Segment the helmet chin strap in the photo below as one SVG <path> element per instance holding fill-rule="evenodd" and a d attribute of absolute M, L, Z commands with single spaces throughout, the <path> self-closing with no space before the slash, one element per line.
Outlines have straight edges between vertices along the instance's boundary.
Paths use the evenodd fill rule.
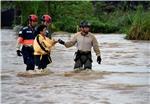
<path fill-rule="evenodd" d="M 29 25 L 32 29 L 36 26 L 34 26 L 30 23 L 29 22 Z"/>
<path fill-rule="evenodd" d="M 32 27 L 33 27 L 31 24 L 31 22 L 29 22 L 29 26 Z"/>

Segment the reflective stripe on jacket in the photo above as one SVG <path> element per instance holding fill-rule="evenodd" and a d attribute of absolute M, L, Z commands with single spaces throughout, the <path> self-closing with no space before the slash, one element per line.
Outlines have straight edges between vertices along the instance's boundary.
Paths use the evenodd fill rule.
<path fill-rule="evenodd" d="M 33 45 L 33 41 L 34 41 L 36 35 L 35 32 L 34 28 L 33 28 L 29 26 L 22 28 L 19 32 L 18 43 L 24 45 Z"/>

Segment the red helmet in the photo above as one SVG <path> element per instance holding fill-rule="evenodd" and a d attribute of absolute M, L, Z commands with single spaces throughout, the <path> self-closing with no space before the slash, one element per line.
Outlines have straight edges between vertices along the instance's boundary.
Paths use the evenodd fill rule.
<path fill-rule="evenodd" d="M 30 21 L 37 22 L 38 21 L 38 17 L 36 15 L 32 14 L 33 15 L 29 15 L 28 20 Z"/>
<path fill-rule="evenodd" d="M 51 23 L 52 19 L 49 15 L 43 15 L 41 19 L 41 21 L 49 23 Z"/>

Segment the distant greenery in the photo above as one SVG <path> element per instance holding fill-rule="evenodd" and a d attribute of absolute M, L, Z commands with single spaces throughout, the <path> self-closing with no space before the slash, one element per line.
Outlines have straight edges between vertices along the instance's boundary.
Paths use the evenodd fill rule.
<path fill-rule="evenodd" d="M 129 39 L 138 39 L 149 40 L 150 38 L 150 2 L 148 1 L 58 1 L 42 1 L 39 0 L 35 1 L 2 1 L 1 4 L 2 9 L 9 8 L 19 9 L 21 12 L 21 18 L 22 16 L 21 24 L 26 26 L 27 22 L 27 16 L 34 13 L 38 15 L 40 21 L 40 17 L 44 14 L 49 14 L 52 18 L 52 22 L 51 29 L 54 31 L 61 31 L 76 32 L 79 24 L 81 20 L 88 20 L 92 25 L 91 30 L 92 32 L 103 33 L 125 33 L 127 34 L 126 38 Z"/>
<path fill-rule="evenodd" d="M 135 15 L 134 15 L 132 24 L 128 32 L 127 33 L 126 39 L 127 37 L 127 39 L 131 39 L 138 40 L 136 39 L 146 40 L 150 40 L 150 12 L 143 12 L 142 7 L 139 7 Z"/>

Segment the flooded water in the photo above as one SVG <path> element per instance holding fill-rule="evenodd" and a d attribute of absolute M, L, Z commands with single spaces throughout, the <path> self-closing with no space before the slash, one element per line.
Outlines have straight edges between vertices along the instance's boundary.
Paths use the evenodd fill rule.
<path fill-rule="evenodd" d="M 16 40 L 15 32 L 11 30 L 6 29 L 2 29 L 1 32 L 1 68 L 1 96 L 2 104 L 148 104 L 150 101 L 150 53 L 150 41 L 135 41 L 125 40 L 123 34 L 111 34 L 107 35 L 101 34 L 97 34 L 96 36 L 98 40 L 101 44 L 100 48 L 102 57 L 102 64 L 100 65 L 96 63 L 96 57 L 94 52 L 92 50 L 93 60 L 93 72 L 85 72 L 79 73 L 72 75 L 65 75 L 64 72 L 71 71 L 73 70 L 74 60 L 73 62 L 74 53 L 76 49 L 75 47 L 70 48 L 66 48 L 62 45 L 56 44 L 52 51 L 52 57 L 53 63 L 48 66 L 49 69 L 55 73 L 46 76 L 36 77 L 31 78 L 17 77 L 16 74 L 21 71 L 25 71 L 25 65 L 23 64 L 22 57 L 18 57 L 15 50 Z M 70 39 L 69 35 L 59 35 L 54 36 L 55 40 L 59 38 L 66 40 Z"/>

